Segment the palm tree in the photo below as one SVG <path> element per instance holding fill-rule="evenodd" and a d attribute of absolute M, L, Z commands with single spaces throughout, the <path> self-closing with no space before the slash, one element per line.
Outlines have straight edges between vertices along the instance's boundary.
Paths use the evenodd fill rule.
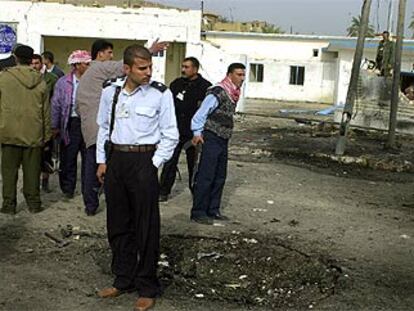
<path fill-rule="evenodd" d="M 262 32 L 265 33 L 274 33 L 283 34 L 284 32 L 280 27 L 273 24 L 267 24 L 266 22 L 266 25 L 262 27 Z"/>
<path fill-rule="evenodd" d="M 414 38 L 414 11 L 412 14 L 411 21 L 408 27 L 408 28 L 412 30 L 413 34 L 412 33 L 412 38 Z"/>
<path fill-rule="evenodd" d="M 353 17 L 350 25 L 347 29 L 347 32 L 348 36 L 353 37 L 358 37 L 359 33 L 359 29 L 361 24 L 361 16 L 357 16 L 359 17 Z M 366 37 L 373 37 L 375 36 L 375 32 L 374 27 L 370 24 L 369 23 L 368 28 L 366 33 Z"/>

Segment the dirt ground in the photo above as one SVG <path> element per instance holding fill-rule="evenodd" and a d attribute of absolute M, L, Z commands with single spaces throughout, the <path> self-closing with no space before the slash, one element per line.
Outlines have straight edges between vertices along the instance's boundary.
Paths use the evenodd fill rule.
<path fill-rule="evenodd" d="M 159 270 L 165 293 L 157 302 L 155 310 L 258 310 L 414 310 L 414 248 L 413 137 L 399 137 L 400 149 L 391 153 L 383 149 L 385 134 L 356 130 L 351 133 L 345 158 L 332 157 L 338 130 L 332 125 L 298 120 L 239 115 L 230 148 L 228 177 L 223 198 L 223 213 L 231 218 L 230 222 L 213 226 L 196 225 L 188 220 L 191 202 L 184 162 L 180 163 L 182 181 L 178 179 L 169 202 L 161 204 L 162 224 L 162 244 Z M 52 193 L 43 195 L 45 211 L 34 215 L 29 213 L 21 195 L 18 214 L 14 216 L 0 215 L 0 311 L 52 310 L 57 311 L 132 310 L 135 294 L 131 293 L 112 300 L 101 300 L 96 295 L 97 289 L 111 284 L 110 260 L 111 256 L 105 236 L 105 205 L 103 200 L 98 214 L 92 218 L 84 215 L 80 193 L 72 200 L 63 200 L 58 189 L 57 176 L 52 176 Z M 46 231 L 70 243 L 61 248 L 44 235 Z"/>

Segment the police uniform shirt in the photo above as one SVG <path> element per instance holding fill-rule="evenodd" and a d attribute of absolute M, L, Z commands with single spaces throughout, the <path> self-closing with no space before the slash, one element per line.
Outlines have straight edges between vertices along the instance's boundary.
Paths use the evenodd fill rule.
<path fill-rule="evenodd" d="M 115 109 L 115 120 L 111 140 L 113 144 L 128 145 L 139 145 L 156 144 L 157 148 L 152 159 L 154 166 L 158 168 L 162 164 L 170 159 L 178 142 L 178 134 L 172 92 L 168 89 L 164 89 L 162 84 L 152 82 L 149 84 L 140 86 L 130 93 L 123 88 L 119 94 L 118 102 Z M 97 120 L 99 128 L 97 142 L 97 163 L 105 163 L 105 156 L 104 145 L 106 140 L 108 140 L 111 115 L 114 94 L 117 86 L 123 87 L 127 78 L 118 78 L 118 79 L 103 90 L 101 98 Z"/>

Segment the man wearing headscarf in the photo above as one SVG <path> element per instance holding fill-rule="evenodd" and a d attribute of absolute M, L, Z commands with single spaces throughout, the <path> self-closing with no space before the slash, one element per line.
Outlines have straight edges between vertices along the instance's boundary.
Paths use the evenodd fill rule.
<path fill-rule="evenodd" d="M 78 155 L 80 152 L 82 161 L 81 170 L 82 193 L 84 196 L 84 189 L 83 185 L 84 179 L 84 167 L 85 145 L 81 130 L 81 121 L 76 109 L 76 94 L 80 79 L 88 68 L 91 61 L 91 56 L 89 52 L 84 50 L 76 50 L 69 55 L 68 62 L 72 69 L 71 72 L 60 78 L 56 84 L 52 101 L 52 130 L 55 137 L 59 135 L 61 144 L 59 180 L 61 190 L 68 199 L 73 198 L 76 186 L 77 174 L 77 161 Z"/>
<path fill-rule="evenodd" d="M 207 91 L 207 95 L 192 120 L 191 127 L 194 135 L 192 141 L 194 145 L 203 144 L 200 161 L 196 175 L 194 185 L 193 206 L 191 212 L 191 220 L 195 222 L 208 225 L 212 225 L 215 220 L 221 221 L 229 219 L 226 216 L 222 215 L 220 210 L 221 198 L 226 178 L 227 168 L 228 143 L 233 131 L 233 119 L 240 94 L 240 90 L 245 78 L 245 66 L 240 63 L 233 63 L 228 67 L 227 74 L 224 80 L 217 85 L 212 87 Z"/>

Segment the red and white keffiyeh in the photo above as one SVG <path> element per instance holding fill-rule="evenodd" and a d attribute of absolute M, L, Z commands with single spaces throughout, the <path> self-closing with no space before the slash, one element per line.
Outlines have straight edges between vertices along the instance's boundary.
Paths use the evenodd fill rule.
<path fill-rule="evenodd" d="M 70 55 L 68 59 L 68 64 L 71 65 L 83 63 L 87 63 L 91 62 L 92 59 L 90 54 L 88 51 L 84 50 L 74 50 Z"/>
<path fill-rule="evenodd" d="M 233 83 L 229 77 L 227 77 L 221 81 L 218 85 L 224 89 L 231 99 L 235 105 L 238 101 L 240 96 L 241 91 L 239 87 L 238 87 Z"/>

